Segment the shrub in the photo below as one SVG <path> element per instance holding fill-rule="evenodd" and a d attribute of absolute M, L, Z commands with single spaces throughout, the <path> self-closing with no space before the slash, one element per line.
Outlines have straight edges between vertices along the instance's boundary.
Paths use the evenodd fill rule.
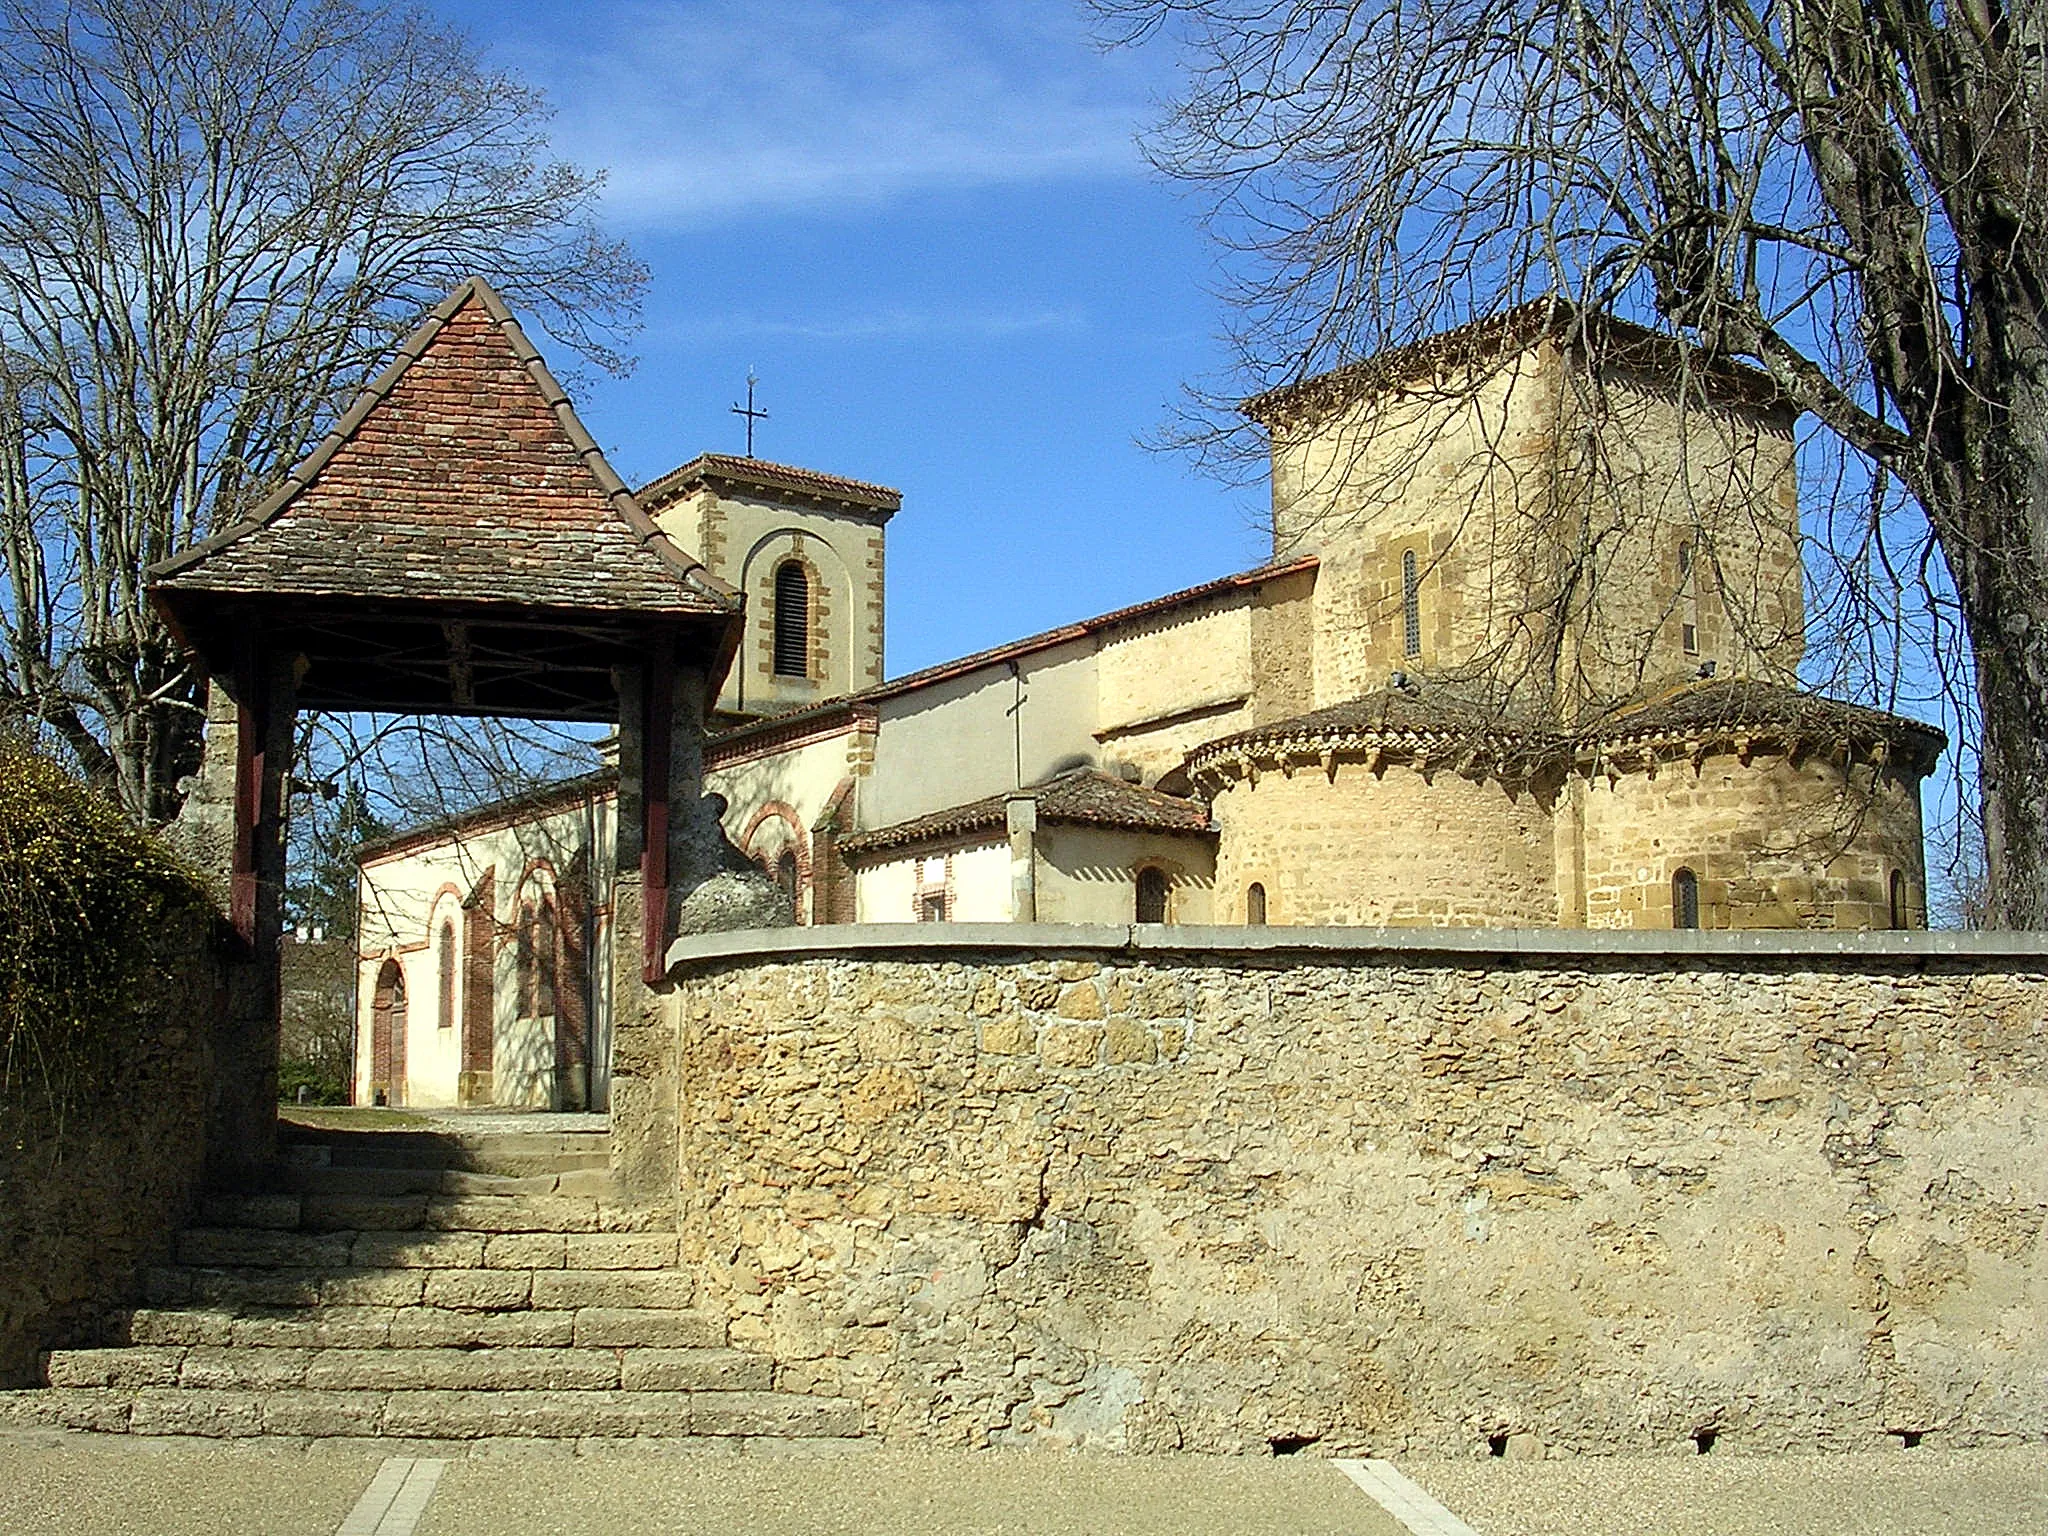
<path fill-rule="evenodd" d="M 11 1120 L 57 1127 L 72 1108 L 106 1091 L 115 1080 L 138 1002 L 163 995 L 170 968 L 183 959 L 174 946 L 190 944 L 190 916 L 207 905 L 199 879 L 111 803 L 26 745 L 0 734 L 0 1108 Z"/>

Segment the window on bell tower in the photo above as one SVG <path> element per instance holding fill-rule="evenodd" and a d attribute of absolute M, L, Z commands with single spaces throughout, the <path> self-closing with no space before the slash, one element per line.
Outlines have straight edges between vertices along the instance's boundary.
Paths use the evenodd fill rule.
<path fill-rule="evenodd" d="M 805 677 L 810 673 L 810 580 L 804 567 L 795 560 L 787 560 L 776 569 L 774 581 L 773 646 L 772 671 L 778 676 Z"/>

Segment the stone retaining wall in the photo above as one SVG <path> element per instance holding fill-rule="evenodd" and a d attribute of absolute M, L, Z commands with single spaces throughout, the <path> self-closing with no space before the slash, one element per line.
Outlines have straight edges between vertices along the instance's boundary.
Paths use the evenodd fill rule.
<path fill-rule="evenodd" d="M 106 1309 L 138 1300 L 141 1268 L 165 1258 L 196 1200 L 206 1167 L 210 1122 L 217 1117 L 224 1069 L 224 983 L 216 919 L 196 910 L 171 917 L 150 939 L 154 951 L 147 982 L 124 1015 L 105 1024 L 121 1042 L 121 1058 L 101 1097 L 70 1107 L 61 1123 L 0 1111 L 0 1389 L 37 1383 L 40 1351 L 90 1338 Z"/>
<path fill-rule="evenodd" d="M 1889 1433 L 1971 1442 L 2048 1433 L 2048 1038 L 2048 949 L 2036 937 L 1656 934 L 893 927 L 711 936 L 678 943 L 668 990 L 683 1246 L 739 1344 L 773 1352 L 778 1387 L 860 1399 L 871 1431 L 890 1441 L 1233 1451 L 1299 1448 L 1485 1455 L 1491 1445 L 1579 1452 L 1716 1449 L 1873 1445 Z"/>

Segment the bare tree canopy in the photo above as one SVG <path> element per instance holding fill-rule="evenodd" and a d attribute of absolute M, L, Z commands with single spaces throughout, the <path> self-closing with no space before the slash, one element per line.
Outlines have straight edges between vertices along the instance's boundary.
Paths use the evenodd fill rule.
<path fill-rule="evenodd" d="M 243 514 L 309 448 L 418 315 L 467 275 L 480 272 L 584 359 L 617 372 L 646 276 L 628 250 L 601 237 L 593 218 L 600 177 L 546 158 L 545 105 L 531 89 L 483 66 L 470 43 L 410 5 L 341 0 L 0 0 L 0 533 L 0 711 L 30 719 L 141 819 L 161 823 L 178 810 L 178 781 L 197 764 L 201 721 L 198 680 L 144 599 L 143 568 Z"/>
<path fill-rule="evenodd" d="M 1819 587 L 1866 653 L 1903 646 L 1905 674 L 1960 678 L 1974 724 L 1993 921 L 2048 927 L 2048 294 L 2042 256 L 2048 201 L 2048 28 L 2039 0 L 1928 5 L 1909 0 L 1627 0 L 1367 0 L 1096 0 L 1125 40 L 1164 32 L 1185 51 L 1188 88 L 1151 144 L 1158 165 L 1209 193 L 1212 226 L 1231 253 L 1238 393 L 1296 380 L 1547 293 L 1672 329 L 1713 357 L 1763 368 L 1835 453 L 1831 505 L 1809 510 Z"/>

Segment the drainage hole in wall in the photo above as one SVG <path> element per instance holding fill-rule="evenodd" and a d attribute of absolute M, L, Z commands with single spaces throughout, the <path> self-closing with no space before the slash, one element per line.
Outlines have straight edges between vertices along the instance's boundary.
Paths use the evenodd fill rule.
<path fill-rule="evenodd" d="M 1697 1453 L 1703 1455 L 1710 1453 L 1714 1448 L 1717 1438 L 1717 1431 L 1710 1428 L 1698 1430 L 1693 1437 Z"/>
<path fill-rule="evenodd" d="M 1490 1456 L 1498 1458 L 1505 1457 L 1510 1437 L 1506 1432 L 1489 1435 L 1487 1443 Z"/>
<path fill-rule="evenodd" d="M 1318 1442 L 1320 1435 L 1283 1435 L 1269 1438 L 1270 1453 L 1275 1456 L 1285 1456 L 1297 1454 Z"/>
<path fill-rule="evenodd" d="M 1902 1448 L 1909 1449 L 1916 1448 L 1922 1443 L 1922 1431 L 1901 1431 L 1895 1432 Z"/>

